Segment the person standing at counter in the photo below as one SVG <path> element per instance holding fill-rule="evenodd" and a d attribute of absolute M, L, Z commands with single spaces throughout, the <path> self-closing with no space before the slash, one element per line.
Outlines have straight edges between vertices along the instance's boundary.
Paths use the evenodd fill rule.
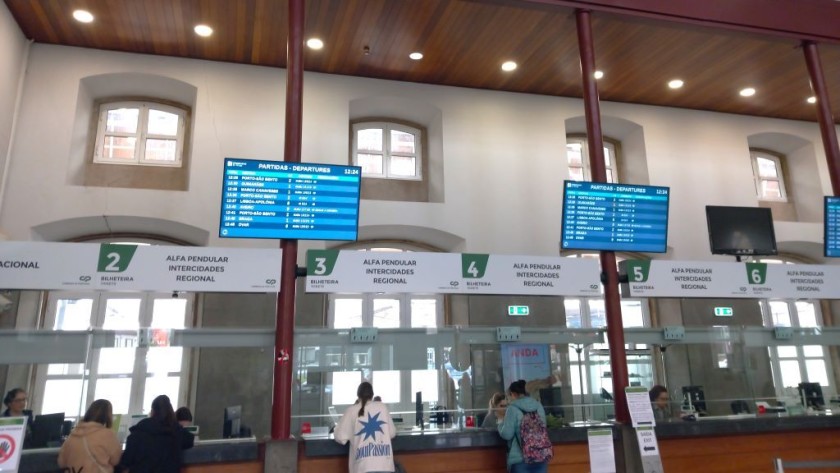
<path fill-rule="evenodd" d="M 152 403 L 150 417 L 142 420 L 130 429 L 120 466 L 132 473 L 180 473 L 182 450 L 192 448 L 194 443 L 194 436 L 188 432 L 177 422 L 173 408 L 168 396 L 162 395 L 155 398 Z"/>
<path fill-rule="evenodd" d="M 81 422 L 79 422 L 61 447 L 58 457 L 58 465 L 68 471 L 88 473 L 112 473 L 115 466 L 119 464 L 122 453 L 122 447 L 112 427 L 113 419 L 111 402 L 101 399 L 93 402 L 86 412 Z"/>
<path fill-rule="evenodd" d="M 488 411 L 482 423 L 481 428 L 490 429 L 497 429 L 498 424 L 497 421 L 498 416 L 497 411 L 507 409 L 507 400 L 505 394 L 500 392 L 494 393 L 489 402 L 489 406 Z"/>
<path fill-rule="evenodd" d="M 347 408 L 334 431 L 335 441 L 341 444 L 350 443 L 348 464 L 350 473 L 388 473 L 396 471 L 391 440 L 396 434 L 396 430 L 387 407 L 381 402 L 373 401 L 374 395 L 372 385 L 368 382 L 363 382 L 358 386 L 356 403 Z"/>
<path fill-rule="evenodd" d="M 499 411 L 498 426 L 498 431 L 501 437 L 508 441 L 507 468 L 510 473 L 546 473 L 549 460 L 552 456 L 552 444 L 548 438 L 546 424 L 546 415 L 543 407 L 540 403 L 528 396 L 524 379 L 511 383 L 508 393 L 511 400 L 507 409 Z"/>

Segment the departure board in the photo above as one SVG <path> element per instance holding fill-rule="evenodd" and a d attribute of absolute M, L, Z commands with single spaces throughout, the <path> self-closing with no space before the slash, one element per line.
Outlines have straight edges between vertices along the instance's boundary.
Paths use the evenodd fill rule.
<path fill-rule="evenodd" d="M 663 187 L 576 181 L 565 181 L 561 245 L 564 250 L 593 250 L 646 252 L 661 253 L 667 250 L 668 210 L 669 206 L 669 188 Z"/>
<path fill-rule="evenodd" d="M 357 240 L 361 167 L 305 163 L 296 163 L 226 158 L 224 164 L 224 172 L 219 236 L 225 238 L 253 238 L 319 240 Z"/>
<path fill-rule="evenodd" d="M 824 242 L 825 248 L 824 252 L 826 257 L 840 257 L 840 197 L 827 196 L 825 200 L 824 225 Z"/>

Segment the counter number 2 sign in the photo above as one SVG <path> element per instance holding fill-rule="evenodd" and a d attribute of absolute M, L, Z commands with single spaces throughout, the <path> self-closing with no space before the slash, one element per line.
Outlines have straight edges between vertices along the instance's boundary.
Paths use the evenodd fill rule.
<path fill-rule="evenodd" d="M 97 272 L 116 273 L 123 272 L 128 268 L 133 257 L 137 250 L 137 245 L 101 244 L 100 249 L 97 268 Z"/>

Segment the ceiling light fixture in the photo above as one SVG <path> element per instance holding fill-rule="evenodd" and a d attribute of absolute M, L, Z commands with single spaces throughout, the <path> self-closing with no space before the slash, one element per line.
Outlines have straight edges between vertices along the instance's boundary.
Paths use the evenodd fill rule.
<path fill-rule="evenodd" d="M 90 23 L 94 20 L 94 16 L 89 12 L 85 10 L 75 10 L 72 15 L 78 21 L 84 23 Z"/>
<path fill-rule="evenodd" d="M 817 98 L 814 96 L 812 96 L 806 99 L 807 103 L 811 104 L 815 104 L 817 102 Z"/>
<path fill-rule="evenodd" d="M 744 97 L 750 97 L 756 94 L 756 89 L 750 87 L 742 89 L 739 93 L 740 95 Z"/>
<path fill-rule="evenodd" d="M 201 24 L 194 26 L 194 32 L 198 35 L 204 37 L 208 37 L 212 35 L 213 34 L 213 30 L 210 26 L 202 24 Z"/>
<path fill-rule="evenodd" d="M 599 70 L 596 70 L 593 75 L 596 80 L 600 79 L 604 77 L 604 72 Z"/>
<path fill-rule="evenodd" d="M 315 50 L 319 50 L 323 48 L 325 46 L 324 45 L 323 41 L 317 38 L 310 38 L 310 39 L 306 41 L 306 45 L 311 49 Z"/>
<path fill-rule="evenodd" d="M 504 71 L 509 72 L 515 70 L 517 67 L 517 63 L 513 61 L 506 61 L 501 65 L 501 69 Z"/>
<path fill-rule="evenodd" d="M 410 59 L 411 59 L 416 61 L 421 59 L 424 57 L 422 53 L 420 52 L 413 52 L 409 55 Z"/>
<path fill-rule="evenodd" d="M 684 86 L 684 81 L 679 79 L 675 79 L 668 82 L 668 87 L 672 89 L 678 89 Z"/>

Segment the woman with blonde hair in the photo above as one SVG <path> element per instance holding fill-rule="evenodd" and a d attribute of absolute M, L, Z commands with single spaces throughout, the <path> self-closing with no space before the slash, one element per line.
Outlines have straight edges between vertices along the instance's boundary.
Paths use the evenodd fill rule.
<path fill-rule="evenodd" d="M 482 423 L 481 428 L 492 429 L 497 429 L 497 421 L 499 416 L 498 411 L 506 409 L 507 405 L 507 399 L 504 393 L 500 392 L 495 392 L 489 401 L 488 411 Z"/>
<path fill-rule="evenodd" d="M 93 402 L 86 412 L 81 422 L 78 423 L 60 449 L 58 460 L 59 466 L 70 471 L 89 473 L 112 473 L 120 461 L 122 450 L 115 431 L 111 429 L 113 420 L 111 403 L 107 400 L 100 399 Z"/>

